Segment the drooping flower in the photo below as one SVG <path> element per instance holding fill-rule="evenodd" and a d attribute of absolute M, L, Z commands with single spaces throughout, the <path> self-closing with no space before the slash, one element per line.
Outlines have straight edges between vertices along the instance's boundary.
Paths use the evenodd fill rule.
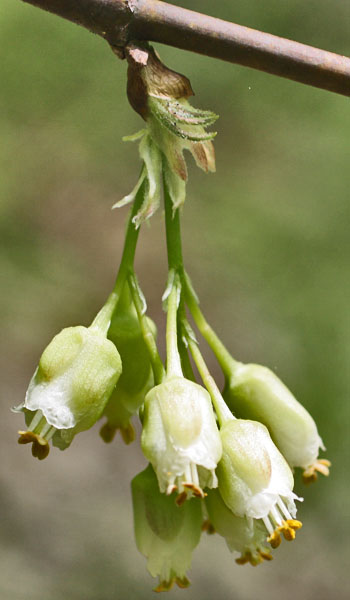
<path fill-rule="evenodd" d="M 135 536 L 138 549 L 148 560 L 147 566 L 150 573 L 153 577 L 159 577 L 159 584 L 154 591 L 169 591 L 175 582 L 180 588 L 188 587 L 189 583 L 186 574 L 191 564 L 192 552 L 199 542 L 201 533 L 202 511 L 200 502 L 189 501 L 178 507 L 173 499 L 159 491 L 157 479 L 151 464 L 145 470 L 137 475 L 132 481 L 132 492 L 134 519 Z"/>
<path fill-rule="evenodd" d="M 304 482 L 312 481 L 317 478 L 317 472 L 328 475 L 330 463 L 327 459 L 318 459 L 319 449 L 325 449 L 317 430 L 316 424 L 311 416 L 275 374 L 267 368 L 259 365 L 236 363 L 231 377 L 225 389 L 224 396 L 227 403 L 236 416 L 259 421 L 267 427 L 273 440 L 291 467 L 300 467 L 304 469 Z"/>
<path fill-rule="evenodd" d="M 135 433 L 130 420 L 137 412 L 144 401 L 146 394 L 153 385 L 153 375 L 148 352 L 142 333 L 135 308 L 129 297 L 127 288 L 123 293 L 123 304 L 119 303 L 112 319 L 108 333 L 108 337 L 118 349 L 122 360 L 123 370 L 116 386 L 102 414 L 107 418 L 107 422 L 102 426 L 100 433 L 105 442 L 111 442 L 119 429 L 125 443 L 129 443 L 135 439 Z M 151 333 L 156 337 L 156 327 L 152 320 L 147 318 L 148 325 Z"/>
<path fill-rule="evenodd" d="M 296 513 L 295 500 L 299 499 L 293 492 L 293 476 L 290 468 L 282 455 L 272 441 L 266 427 L 260 423 L 253 421 L 237 419 L 226 421 L 220 430 L 223 449 L 222 457 L 217 469 L 220 493 L 226 505 L 237 516 L 252 519 L 262 519 L 269 536 L 268 540 L 273 547 L 277 547 L 281 540 L 280 532 L 288 540 L 295 539 L 295 531 L 301 527 L 301 523 L 295 519 Z"/>
<path fill-rule="evenodd" d="M 101 332 L 95 327 L 76 326 L 67 328 L 54 337 L 43 353 L 28 388 L 24 403 L 14 410 L 25 412 L 27 431 L 20 431 L 19 444 L 32 443 L 32 454 L 41 460 L 49 454 L 49 442 L 52 438 L 53 445 L 63 449 L 68 447 L 77 433 L 88 429 L 99 419 L 109 397 L 122 371 L 121 360 L 115 345 Z"/>
<path fill-rule="evenodd" d="M 240 553 L 240 557 L 236 559 L 237 564 L 245 564 L 249 562 L 252 566 L 256 566 L 266 560 L 272 560 L 272 556 L 266 542 L 266 529 L 259 521 L 245 517 L 238 517 L 228 508 L 222 499 L 219 490 L 209 490 L 205 502 L 210 524 L 217 533 L 225 538 L 227 545 L 231 552 L 236 552 Z"/>
<path fill-rule="evenodd" d="M 177 500 L 179 505 L 188 497 L 192 495 L 204 497 L 203 487 L 217 487 L 215 471 L 217 464 L 220 459 L 222 450 L 219 432 L 216 423 L 209 394 L 198 384 L 179 376 L 170 376 L 148 393 L 145 400 L 143 429 L 141 442 L 144 454 L 153 466 L 158 478 L 160 491 L 170 495 L 174 490 L 179 494 Z"/>

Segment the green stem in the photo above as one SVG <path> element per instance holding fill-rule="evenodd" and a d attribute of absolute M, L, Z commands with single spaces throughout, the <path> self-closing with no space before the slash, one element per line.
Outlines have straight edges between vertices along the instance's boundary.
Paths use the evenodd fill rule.
<path fill-rule="evenodd" d="M 226 422 L 235 418 L 227 406 L 217 386 L 215 381 L 211 375 L 197 344 L 194 340 L 192 335 L 186 335 L 188 345 L 203 382 L 206 388 L 209 393 L 217 415 L 220 426 L 221 426 Z"/>
<path fill-rule="evenodd" d="M 167 302 L 167 313 L 166 336 L 167 366 L 167 375 L 172 376 L 177 376 L 182 377 L 183 375 L 177 341 L 177 315 L 179 299 L 181 292 L 181 285 L 177 274 L 175 274 L 174 280 L 173 280 L 170 293 Z"/>
<path fill-rule="evenodd" d="M 181 241 L 180 218 L 179 209 L 173 210 L 173 207 L 167 184 L 164 177 L 164 196 L 165 212 L 166 234 L 167 249 L 169 270 L 173 270 L 182 276 L 183 272 L 183 262 Z"/>
<path fill-rule="evenodd" d="M 193 289 L 187 274 L 186 274 L 184 279 L 185 281 L 185 297 L 186 303 L 200 332 L 214 353 L 224 373 L 226 380 L 229 380 L 233 373 L 240 364 L 230 354 L 215 332 L 206 320 L 199 306 L 198 299 Z"/>
<path fill-rule="evenodd" d="M 165 177 L 163 177 L 165 213 L 166 232 L 169 278 L 173 276 L 173 281 L 169 281 L 169 286 L 171 286 L 171 290 L 167 300 L 167 308 L 168 312 L 166 334 L 167 362 L 167 374 L 172 375 L 183 376 L 177 342 L 177 313 L 181 295 L 181 282 L 183 275 L 183 262 L 181 242 L 180 221 L 179 209 L 173 210 L 172 202 Z"/>
<path fill-rule="evenodd" d="M 159 354 L 154 336 L 149 326 L 147 318 L 144 312 L 144 306 L 140 296 L 138 283 L 135 275 L 132 271 L 129 275 L 128 279 L 129 287 L 136 310 L 142 333 L 149 355 L 154 377 L 155 385 L 158 385 L 163 380 L 165 373 L 164 367 Z"/>
<path fill-rule="evenodd" d="M 133 219 L 144 202 L 145 181 L 141 186 L 136 195 L 128 221 L 121 261 L 119 269 L 114 287 L 105 304 L 96 316 L 90 327 L 101 331 L 107 334 L 110 323 L 113 313 L 120 298 L 128 273 L 133 269 L 133 265 L 136 248 L 139 232 L 139 228 L 136 228 Z"/>
<path fill-rule="evenodd" d="M 177 337 L 178 346 L 181 362 L 182 369 L 185 377 L 190 380 L 196 383 L 196 379 L 195 377 L 190 359 L 188 350 L 187 339 L 185 341 L 183 334 L 183 328 L 182 324 L 186 316 L 184 302 L 183 298 L 181 298 L 180 305 L 178 311 L 178 339 Z"/>

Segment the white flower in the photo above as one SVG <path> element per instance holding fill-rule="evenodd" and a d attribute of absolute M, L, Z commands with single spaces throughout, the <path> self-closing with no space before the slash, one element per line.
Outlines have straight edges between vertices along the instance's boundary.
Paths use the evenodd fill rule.
<path fill-rule="evenodd" d="M 45 458 L 49 451 L 48 441 L 53 438 L 53 444 L 63 449 L 70 444 L 75 434 L 91 427 L 99 418 L 122 370 L 120 357 L 115 345 L 104 336 L 98 329 L 79 326 L 65 329 L 55 336 L 43 353 L 27 391 L 24 404 L 17 408 L 25 413 L 28 430 L 20 432 L 19 443 L 33 443 L 32 453 L 40 459 Z"/>
<path fill-rule="evenodd" d="M 286 539 L 295 539 L 295 530 L 301 527 L 301 523 L 295 520 L 296 513 L 295 500 L 299 499 L 293 492 L 293 476 L 290 468 L 285 460 L 272 441 L 266 427 L 257 422 L 239 419 L 227 421 L 220 430 L 223 447 L 223 454 L 217 470 L 220 492 L 224 501 L 234 514 L 238 516 L 256 519 L 262 519 L 269 534 L 269 540 L 274 547 L 280 543 L 280 532 L 284 533 Z"/>
<path fill-rule="evenodd" d="M 233 372 L 224 394 L 225 399 L 229 406 L 236 416 L 259 421 L 267 427 L 273 440 L 291 467 L 300 467 L 304 469 L 304 480 L 307 482 L 317 479 L 317 471 L 328 476 L 330 463 L 327 459 L 318 459 L 319 449 L 325 449 L 317 430 L 316 424 L 311 416 L 275 374 L 267 368 L 259 365 L 238 363 Z"/>
<path fill-rule="evenodd" d="M 176 490 L 179 495 L 177 501 L 180 505 L 188 495 L 204 496 L 203 487 L 216 487 L 217 481 L 215 474 L 215 469 L 221 456 L 222 449 L 219 432 L 216 423 L 209 394 L 199 385 L 179 376 L 167 377 L 164 382 L 152 389 L 146 396 L 142 437 L 142 448 L 145 455 L 152 464 L 157 475 L 161 492 L 171 493 Z"/>

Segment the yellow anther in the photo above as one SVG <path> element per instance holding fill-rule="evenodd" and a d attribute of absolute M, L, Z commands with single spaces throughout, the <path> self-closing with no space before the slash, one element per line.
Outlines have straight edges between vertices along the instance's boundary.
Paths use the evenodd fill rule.
<path fill-rule="evenodd" d="M 295 539 L 296 535 L 296 531 L 302 527 L 302 523 L 299 521 L 294 519 L 291 519 L 284 521 L 282 525 L 277 528 L 279 532 L 283 533 L 284 537 L 287 541 L 292 541 Z"/>
<path fill-rule="evenodd" d="M 128 445 L 134 441 L 136 437 L 135 431 L 133 425 L 129 422 L 126 428 L 120 428 L 120 432 L 123 440 L 126 445 Z"/>
<path fill-rule="evenodd" d="M 331 465 L 330 461 L 326 459 L 319 459 L 314 463 L 304 470 L 303 475 L 303 481 L 307 484 L 316 481 L 318 477 L 318 472 L 325 476 L 329 476 L 329 469 Z"/>
<path fill-rule="evenodd" d="M 290 528 L 295 529 L 293 530 L 298 530 L 302 528 L 302 522 L 298 520 L 294 519 L 290 519 L 286 521 L 286 522 Z"/>
<path fill-rule="evenodd" d="M 263 562 L 263 558 L 261 557 L 259 553 L 255 554 L 251 554 L 249 558 L 249 562 L 253 567 L 257 566 Z"/>
<path fill-rule="evenodd" d="M 190 582 L 187 577 L 183 577 L 183 578 L 176 577 L 175 580 L 177 585 L 182 589 L 184 589 L 190 586 Z"/>
<path fill-rule="evenodd" d="M 207 520 L 203 521 L 201 528 L 202 531 L 204 532 L 204 530 L 207 534 L 211 535 L 216 533 L 216 531 L 214 527 L 208 518 Z"/>
<path fill-rule="evenodd" d="M 186 588 L 190 586 L 190 582 L 187 577 L 180 578 L 178 577 L 173 577 L 168 581 L 161 581 L 158 586 L 153 590 L 156 592 L 165 592 L 169 591 L 173 588 L 174 584 L 175 583 L 182 589 Z"/>
<path fill-rule="evenodd" d="M 242 554 L 240 557 L 235 559 L 235 562 L 239 565 L 243 565 L 248 563 L 249 562 L 249 558 L 248 558 L 247 554 Z"/>
<path fill-rule="evenodd" d="M 113 440 L 115 436 L 117 429 L 117 427 L 111 426 L 107 421 L 101 428 L 99 432 L 99 433 L 101 437 L 105 443 L 111 443 Z"/>
<path fill-rule="evenodd" d="M 172 588 L 175 582 L 175 576 L 168 581 L 161 581 L 157 587 L 155 588 L 154 589 L 155 592 L 163 592 L 170 591 Z"/>
<path fill-rule="evenodd" d="M 269 551 L 266 550 L 266 551 L 259 550 L 259 553 L 262 559 L 265 560 L 269 561 L 273 560 L 273 556 L 271 555 Z"/>
<path fill-rule="evenodd" d="M 288 541 L 292 541 L 295 539 L 296 535 L 294 529 L 291 528 L 287 526 L 284 526 L 279 528 L 282 534 L 283 532 L 284 538 Z"/>
<path fill-rule="evenodd" d="M 188 490 L 192 491 L 194 496 L 203 498 L 207 496 L 207 495 L 201 488 L 197 486 L 192 483 L 183 483 L 183 487 L 188 489 Z"/>
<path fill-rule="evenodd" d="M 18 431 L 19 436 L 18 443 L 23 444 L 32 443 L 32 455 L 40 460 L 45 459 L 48 455 L 50 450 L 49 443 L 45 439 L 34 433 L 30 431 Z"/>
<path fill-rule="evenodd" d="M 267 543 L 268 542 L 271 544 L 272 548 L 276 549 L 280 544 L 281 542 L 281 537 L 279 532 L 277 528 L 267 539 Z"/>
<path fill-rule="evenodd" d="M 175 501 L 178 506 L 182 506 L 186 500 L 187 498 L 187 492 L 185 491 L 178 495 Z"/>
<path fill-rule="evenodd" d="M 238 558 L 234 560 L 237 564 L 242 565 L 249 563 L 253 566 L 257 566 L 263 562 L 263 560 L 272 560 L 272 557 L 269 552 L 265 552 L 261 550 L 253 551 L 248 550 Z"/>
<path fill-rule="evenodd" d="M 129 423 L 125 428 L 111 425 L 107 421 L 102 427 L 99 433 L 105 443 L 111 443 L 115 436 L 118 429 L 120 429 L 120 433 L 125 444 L 129 444 L 134 441 L 136 436 L 135 431 L 131 423 Z"/>

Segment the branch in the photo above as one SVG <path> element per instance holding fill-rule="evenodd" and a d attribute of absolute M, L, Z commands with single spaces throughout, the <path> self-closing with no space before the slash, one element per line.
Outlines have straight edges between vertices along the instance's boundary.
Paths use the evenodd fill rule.
<path fill-rule="evenodd" d="M 142 40 L 162 43 L 256 69 L 302 83 L 344 95 L 350 97 L 350 59 L 346 57 L 228 22 L 169 4 L 159 0 L 22 0 L 54 13 L 76 23 L 101 36 L 112 46 L 121 50 L 131 40 Z"/>

